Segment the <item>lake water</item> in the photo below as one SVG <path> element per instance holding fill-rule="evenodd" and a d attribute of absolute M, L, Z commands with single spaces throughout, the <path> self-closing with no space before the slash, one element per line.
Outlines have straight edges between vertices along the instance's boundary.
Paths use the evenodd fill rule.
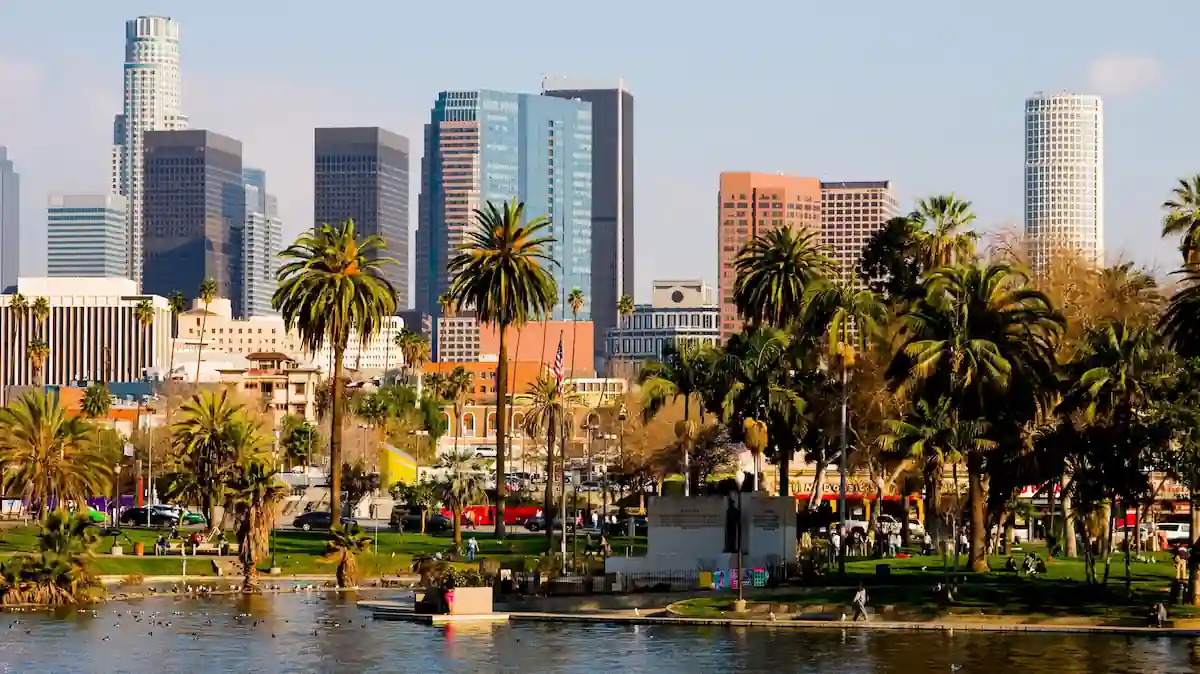
<path fill-rule="evenodd" d="M 6 672 L 237 672 L 418 672 L 425 674 L 445 672 L 624 672 L 686 674 L 705 672 L 837 672 L 1065 674 L 1107 672 L 1158 674 L 1200 671 L 1200 641 L 1185 639 L 979 633 L 919 633 L 777 629 L 742 629 L 525 623 L 438 628 L 402 622 L 372 621 L 351 596 L 289 594 L 249 598 L 175 599 L 161 598 L 109 603 L 92 612 L 0 614 L 0 667 Z"/>

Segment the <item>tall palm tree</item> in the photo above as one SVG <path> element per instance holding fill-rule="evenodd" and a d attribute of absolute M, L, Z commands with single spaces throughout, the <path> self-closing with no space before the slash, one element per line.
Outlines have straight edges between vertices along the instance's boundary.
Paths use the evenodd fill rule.
<path fill-rule="evenodd" d="M 1185 265 L 1200 261 L 1200 197 L 1200 173 L 1191 177 L 1178 180 L 1178 184 L 1172 191 L 1172 197 L 1162 203 L 1162 208 L 1166 210 L 1162 223 L 1162 237 L 1180 236 L 1180 249 Z"/>
<path fill-rule="evenodd" d="M 457 312 L 457 305 L 453 297 L 447 292 L 440 294 L 437 302 L 441 310 L 442 317 L 453 318 Z"/>
<path fill-rule="evenodd" d="M 27 328 L 26 321 L 29 311 L 29 303 L 27 298 L 19 292 L 12 294 L 8 305 L 19 336 L 27 345 L 29 337 L 27 333 Z M 16 354 L 19 353 L 19 346 L 14 342 L 14 347 L 11 351 L 14 355 L 12 366 L 14 374 L 17 368 Z M 3 391 L 0 391 L 0 399 L 4 399 Z"/>
<path fill-rule="evenodd" d="M 429 360 L 430 354 L 429 342 L 422 333 L 404 327 L 396 336 L 395 344 L 400 350 L 405 362 L 406 373 L 408 378 L 417 377 L 419 389 L 421 376 L 420 372 L 423 365 Z"/>
<path fill-rule="evenodd" d="M 835 264 L 826 254 L 820 243 L 819 233 L 780 227 L 754 237 L 740 251 L 734 263 L 737 276 L 734 285 L 734 300 L 742 317 L 752 326 L 764 325 L 784 328 L 800 317 L 804 310 L 807 289 L 814 283 L 835 273 Z"/>
<path fill-rule="evenodd" d="M 215 508 L 222 501 L 225 480 L 238 458 L 233 434 L 243 419 L 244 407 L 231 399 L 226 391 L 204 391 L 193 395 L 180 409 L 181 418 L 171 426 L 172 441 L 179 455 L 185 481 L 172 486 L 168 491 L 169 499 L 188 492 L 198 495 L 211 529 L 218 527 Z"/>
<path fill-rule="evenodd" d="M 199 289 L 199 298 L 204 302 L 204 313 L 201 320 L 195 377 L 194 382 L 195 386 L 199 384 L 200 372 L 202 356 L 204 348 L 204 341 L 209 307 L 217 292 L 217 285 L 214 279 L 210 278 L 206 278 L 201 283 Z"/>
<path fill-rule="evenodd" d="M 94 382 L 86 389 L 81 400 L 81 410 L 86 418 L 94 419 L 107 416 L 111 406 L 111 395 L 104 382 Z"/>
<path fill-rule="evenodd" d="M 508 368 L 505 334 L 509 327 L 522 327 L 533 317 L 547 312 L 557 292 L 556 282 L 546 267 L 557 264 L 546 249 L 553 238 L 545 235 L 550 223 L 544 216 L 524 223 L 524 205 L 514 200 L 500 208 L 489 202 L 484 209 L 475 211 L 476 227 L 467 233 L 466 240 L 447 267 L 454 279 L 448 291 L 456 305 L 473 308 L 480 323 L 495 325 L 499 334 L 499 361 L 497 371 L 497 451 L 496 464 L 498 491 L 496 510 L 496 536 L 502 538 L 505 533 L 505 494 L 502 486 L 506 480 L 507 449 L 506 445 Z"/>
<path fill-rule="evenodd" d="M 619 299 L 617 304 L 618 322 L 619 329 L 618 332 L 618 341 L 622 338 L 624 331 L 627 318 L 632 315 L 635 309 L 635 303 L 632 295 L 622 295 Z M 617 352 L 622 351 L 618 345 Z"/>
<path fill-rule="evenodd" d="M 925 529 L 937 543 L 940 539 L 940 494 L 945 466 L 960 460 L 950 443 L 954 421 L 949 399 L 940 398 L 933 402 L 923 399 L 916 400 L 900 419 L 890 419 L 885 421 L 886 432 L 877 439 L 878 444 L 886 452 L 894 452 L 913 461 L 921 468 L 924 485 L 924 497 Z"/>
<path fill-rule="evenodd" d="M 647 419 L 652 418 L 670 400 L 683 399 L 685 424 L 691 422 L 691 402 L 699 397 L 711 352 L 709 345 L 695 342 L 669 342 L 664 346 L 661 361 L 648 363 L 637 378 L 642 388 L 645 401 L 645 411 Z M 684 443 L 682 463 L 685 481 L 685 497 L 699 485 L 692 485 L 693 477 L 690 470 L 689 447 Z"/>
<path fill-rule="evenodd" d="M 921 236 L 921 251 L 926 270 L 973 261 L 978 234 L 968 228 L 976 217 L 971 208 L 971 202 L 959 199 L 955 194 L 948 194 L 920 200 L 910 218 L 929 227 Z"/>
<path fill-rule="evenodd" d="M 543 511 L 548 522 L 552 521 L 554 501 L 552 476 L 556 475 L 555 462 L 555 444 L 558 433 L 571 407 L 581 404 L 583 398 L 574 392 L 568 393 L 558 383 L 552 375 L 544 374 L 531 383 L 527 392 L 529 397 L 526 408 L 524 431 L 529 437 L 535 437 L 544 432 L 547 438 L 546 477 Z M 546 531 L 548 550 L 553 536 L 553 527 L 547 524 Z"/>
<path fill-rule="evenodd" d="M 334 522 L 340 521 L 341 512 L 342 415 L 344 355 L 351 334 L 357 334 L 359 344 L 365 344 L 380 331 L 382 324 L 396 312 L 396 290 L 382 273 L 382 265 L 396 261 L 380 254 L 387 245 L 380 236 L 368 236 L 359 241 L 352 220 L 336 227 L 324 224 L 317 230 L 303 233 L 281 256 L 287 261 L 278 272 L 279 286 L 273 297 L 273 305 L 283 315 L 286 330 L 296 330 L 305 349 L 313 354 L 328 344 L 334 361 L 332 369 L 330 454 L 331 476 L 331 514 Z"/>
<path fill-rule="evenodd" d="M 1101 420 L 1125 425 L 1133 421 L 1135 410 L 1149 401 L 1147 374 L 1154 366 L 1158 356 L 1156 335 L 1151 329 L 1122 322 L 1111 321 L 1087 330 L 1081 351 L 1076 360 L 1068 365 L 1068 370 L 1079 375 L 1062 401 L 1062 408 L 1069 410 L 1082 410 L 1084 420 L 1089 423 Z"/>
<path fill-rule="evenodd" d="M 175 291 L 168 297 L 168 303 L 172 317 L 172 338 L 170 350 L 168 369 L 166 378 L 168 381 L 173 380 L 175 351 L 175 345 L 180 333 L 179 317 L 186 309 L 187 303 L 185 295 L 179 291 Z"/>
<path fill-rule="evenodd" d="M 28 342 L 26 349 L 27 357 L 33 369 L 35 384 L 39 388 L 44 386 L 44 368 L 48 357 L 49 349 L 48 344 L 39 337 L 35 337 Z"/>
<path fill-rule="evenodd" d="M 31 313 L 39 329 L 39 336 L 44 338 L 45 334 L 45 323 L 49 318 L 51 306 L 47 297 L 36 297 L 31 306 Z"/>
<path fill-rule="evenodd" d="M 91 424 L 78 417 L 70 417 L 54 398 L 39 390 L 27 393 L 0 410 L 0 483 L 6 493 L 17 494 L 37 507 L 39 519 L 53 498 L 57 499 L 57 507 L 62 508 L 70 501 L 83 504 L 88 497 L 107 494 L 111 483 L 112 467 L 99 451 L 95 443 L 97 435 Z"/>
<path fill-rule="evenodd" d="M 948 397 L 959 421 L 987 420 L 1003 414 L 1031 417 L 1052 390 L 1052 371 L 1055 361 L 1055 348 L 1066 323 L 1044 294 L 1027 286 L 1027 277 L 1006 264 L 942 267 L 928 276 L 926 297 L 905 310 L 900 317 L 900 347 L 889 368 L 889 376 L 910 399 Z M 984 453 L 966 455 L 972 516 L 971 567 L 986 572 L 986 498 L 983 487 Z"/>
<path fill-rule="evenodd" d="M 453 514 L 454 522 L 454 545 L 459 549 L 462 545 L 461 521 L 467 506 L 486 502 L 487 498 L 485 487 L 487 482 L 485 468 L 475 457 L 472 452 L 466 451 L 443 455 L 439 465 L 444 471 L 444 476 L 439 485 L 439 498 Z M 498 482 L 497 494 L 502 494 L 504 482 Z"/>
<path fill-rule="evenodd" d="M 250 457 L 236 466 L 229 484 L 229 497 L 233 507 L 237 523 L 236 536 L 239 547 L 239 559 L 243 568 L 243 592 L 256 591 L 257 567 L 269 550 L 270 533 L 276 523 L 279 505 L 290 491 L 289 487 L 279 479 L 278 472 L 263 461 Z"/>
<path fill-rule="evenodd" d="M 1171 297 L 1159 323 L 1159 328 L 1164 335 L 1169 346 L 1182 356 L 1188 358 L 1200 357 L 1200 265 L 1189 264 L 1177 272 L 1184 277 L 1177 290 Z"/>
<path fill-rule="evenodd" d="M 147 353 L 153 353 L 153 334 L 150 329 L 153 324 L 155 313 L 153 303 L 148 299 L 142 299 L 134 306 L 134 318 L 142 329 L 144 339 L 147 345 L 146 350 Z"/>

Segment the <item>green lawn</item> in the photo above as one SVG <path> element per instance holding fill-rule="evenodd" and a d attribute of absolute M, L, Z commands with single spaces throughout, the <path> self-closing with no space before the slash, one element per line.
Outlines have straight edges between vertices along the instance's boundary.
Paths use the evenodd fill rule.
<path fill-rule="evenodd" d="M 1124 584 L 1124 555 L 1113 555 L 1108 588 L 1089 586 L 1085 584 L 1083 559 L 1055 559 L 1048 561 L 1046 574 L 1031 578 L 1004 571 L 1005 556 L 989 557 L 992 574 L 959 573 L 960 583 L 953 603 L 941 603 L 933 587 L 945 580 L 942 557 L 913 557 L 905 559 L 859 560 L 848 562 L 846 578 L 841 578 L 834 567 L 819 586 L 748 591 L 747 598 L 753 610 L 755 604 L 789 605 L 770 609 L 796 613 L 813 612 L 828 616 L 841 614 L 850 605 L 854 586 L 861 582 L 867 586 L 870 605 L 886 620 L 925 620 L 949 616 L 970 616 L 982 619 L 998 616 L 1022 616 L 1034 622 L 1079 615 L 1098 622 L 1142 623 L 1150 606 L 1159 601 L 1168 602 L 1173 569 L 1164 552 L 1158 554 L 1156 563 L 1131 563 L 1133 597 L 1127 597 Z M 681 614 L 699 617 L 731 616 L 735 597 L 729 592 L 719 596 L 687 600 L 674 607 Z M 1196 608 L 1171 606 L 1172 617 L 1200 617 Z M 876 566 L 888 564 L 890 575 L 877 575 Z M 1027 547 L 1016 555 L 1018 563 L 1026 550 L 1033 549 L 1044 559 L 1044 550 Z M 1103 577 L 1103 562 L 1097 563 L 1097 575 Z"/>
<path fill-rule="evenodd" d="M 413 557 L 421 555 L 448 554 L 453 550 L 453 537 L 449 532 L 442 534 L 397 533 L 386 529 L 366 529 L 365 533 L 373 538 L 372 549 L 358 558 L 359 571 L 365 576 L 391 575 L 411 570 Z M 112 543 L 110 536 L 103 538 L 96 551 L 101 554 L 96 559 L 98 572 L 107 575 L 178 575 L 182 573 L 183 561 L 179 555 L 160 557 L 151 555 L 160 530 L 125 528 L 120 541 L 125 553 L 122 557 L 105 556 Z M 285 574 L 333 574 L 336 563 L 322 561 L 327 533 L 280 530 L 275 535 L 275 560 Z M 479 545 L 478 559 L 494 559 L 505 565 L 513 565 L 545 553 L 546 543 L 545 534 L 510 534 L 505 542 L 494 540 L 491 530 L 463 531 L 463 542 L 474 536 Z M 0 555 L 33 552 L 36 548 L 36 526 L 0 529 Z M 635 554 L 646 554 L 646 537 L 612 539 L 611 545 L 619 554 L 631 545 Z M 188 575 L 209 575 L 213 573 L 210 557 L 188 557 Z M 135 541 L 144 544 L 148 556 L 138 557 L 132 555 Z M 578 554 L 583 555 L 586 537 L 581 534 L 577 542 Z M 259 565 L 264 572 L 270 568 L 271 561 L 269 557 Z M 568 555 L 572 549 L 573 537 L 568 537 Z"/>

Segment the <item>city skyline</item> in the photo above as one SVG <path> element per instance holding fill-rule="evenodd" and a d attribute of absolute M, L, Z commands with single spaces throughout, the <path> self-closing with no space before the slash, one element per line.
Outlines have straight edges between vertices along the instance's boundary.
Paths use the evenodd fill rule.
<path fill-rule="evenodd" d="M 701 277 L 712 281 L 716 265 L 715 237 L 692 235 L 712 221 L 711 185 L 719 171 L 739 168 L 807 175 L 886 177 L 895 181 L 903 213 L 917 197 L 953 191 L 975 202 L 983 228 L 1019 227 L 1023 219 L 1022 132 L 1015 110 L 1037 89 L 1067 89 L 1104 94 L 1108 126 L 1107 179 L 1121 191 L 1108 190 L 1108 257 L 1129 253 L 1165 273 L 1176 260 L 1173 245 L 1157 238 L 1158 207 L 1176 177 L 1193 173 L 1191 140 L 1165 142 L 1159 135 L 1183 127 L 1178 88 L 1169 87 L 1193 57 L 1165 40 L 1136 40 L 1102 17 L 1085 17 L 1091 32 L 1070 31 L 1065 40 L 1001 59 L 976 40 L 960 63 L 938 57 L 949 45 L 896 56 L 885 93 L 915 89 L 934 66 L 955 82 L 955 94 L 929 94 L 922 114 L 878 106 L 887 97 L 852 85 L 881 54 L 875 47 L 858 57 L 825 37 L 804 47 L 839 62 L 838 75 L 826 80 L 830 104 L 798 110 L 793 132 L 780 137 L 764 111 L 725 102 L 704 82 L 746 69 L 745 55 L 720 64 L 703 53 L 702 40 L 648 41 L 659 15 L 652 10 L 629 28 L 633 51 L 617 52 L 586 40 L 564 42 L 580 48 L 557 61 L 553 44 L 503 51 L 486 60 L 454 58 L 412 75 L 397 92 L 365 86 L 380 70 L 372 64 L 430 48 L 428 38 L 418 34 L 402 45 L 377 41 L 372 30 L 361 36 L 366 53 L 296 72 L 318 26 L 307 20 L 289 26 L 273 49 L 245 44 L 253 69 L 210 45 L 228 5 L 217 2 L 203 9 L 162 8 L 182 26 L 185 108 L 195 122 L 246 141 L 248 159 L 276 176 L 287 242 L 297 234 L 311 196 L 311 177 L 293 160 L 307 153 L 301 134 L 319 126 L 378 124 L 417 139 L 430 95 L 452 83 L 532 91 L 545 71 L 625 77 L 639 97 L 638 248 L 636 298 L 645 298 L 652 277 Z M 44 240 L 39 209 L 50 192 L 99 191 L 93 148 L 111 143 L 114 76 L 114 35 L 140 8 L 101 8 L 79 3 L 53 18 L 71 37 L 54 55 L 33 49 L 29 36 L 5 29 L 46 20 L 37 6 L 5 8 L 0 46 L 0 82 L 10 103 L 0 113 L 0 128 L 15 129 L 16 138 L 0 140 L 16 149 L 26 177 L 24 252 L 36 253 Z M 697 76 L 684 78 L 644 56 L 657 48 L 695 59 Z M 869 31 L 881 49 L 894 41 L 911 19 L 885 8 L 893 20 Z M 1019 29 L 1026 14 L 1014 5 L 992 21 L 999 34 Z M 1080 20 L 1077 11 L 1058 6 L 1038 15 L 1050 27 Z M 506 17 L 496 12 L 498 24 L 546 25 L 547 17 Z M 781 73 L 771 65 L 744 82 L 758 86 Z M 1001 65 L 1003 78 L 975 80 L 967 74 Z M 703 128 L 713 133 L 698 154 L 688 150 Z M 820 8 L 820 19 L 835 21 L 845 13 L 837 8 Z M 714 21 L 689 18 L 701 32 L 717 30 Z M 82 105 L 59 105 L 64 91 L 75 92 Z M 39 272 L 40 256 L 27 254 L 31 275 Z M 254 106 L 228 104 L 256 94 Z M 420 9 L 414 18 L 426 20 L 437 13 Z M 253 16 L 265 16 L 260 9 L 239 7 Z"/>

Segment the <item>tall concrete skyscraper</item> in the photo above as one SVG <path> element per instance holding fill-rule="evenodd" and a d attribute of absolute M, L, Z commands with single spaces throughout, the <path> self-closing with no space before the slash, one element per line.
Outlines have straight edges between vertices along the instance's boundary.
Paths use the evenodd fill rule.
<path fill-rule="evenodd" d="M 145 133 L 153 131 L 183 130 L 187 128 L 187 120 L 181 109 L 180 52 L 180 26 L 169 17 L 143 16 L 126 22 L 123 88 L 123 111 L 115 118 L 111 168 L 112 172 L 111 191 L 127 198 L 129 211 L 128 266 L 130 278 L 141 284 L 143 270 L 145 223 L 143 212 Z"/>
<path fill-rule="evenodd" d="M 378 254 L 396 259 L 396 264 L 385 264 L 381 271 L 396 289 L 398 311 L 407 308 L 409 301 L 409 144 L 408 138 L 377 127 L 355 128 L 319 128 L 315 130 L 314 177 L 314 219 L 317 226 L 326 223 L 335 225 L 353 219 L 358 235 L 379 235 L 388 246 Z"/>
<path fill-rule="evenodd" d="M 0 292 L 9 287 L 16 285 L 20 267 L 20 190 L 19 175 L 15 170 L 13 162 L 9 159 L 7 148 L 0 145 Z"/>
<path fill-rule="evenodd" d="M 591 320 L 593 298 L 592 279 L 592 103 L 538 95 L 478 90 L 440 92 L 426 127 L 417 246 L 417 309 L 434 315 L 440 310 L 436 299 L 450 286 L 448 263 L 474 222 L 473 212 L 491 201 L 499 207 L 515 198 L 524 203 L 526 221 L 545 216 L 551 225 L 542 233 L 553 240 L 545 250 L 558 264 L 547 266 L 558 284 L 560 297 L 551 319 L 570 320 L 572 315 L 563 298 L 573 287 L 580 287 L 588 301 L 578 315 L 580 321 Z"/>
<path fill-rule="evenodd" d="M 605 336 L 617 323 L 617 303 L 622 295 L 634 295 L 635 282 L 634 269 L 635 244 L 634 229 L 634 98 L 621 79 L 614 82 L 588 82 L 565 78 L 548 78 L 543 86 L 545 95 L 591 102 L 592 106 L 593 147 L 592 152 L 592 252 L 591 269 L 593 340 L 596 349 L 595 360 L 598 365 L 604 355 Z"/>
<path fill-rule="evenodd" d="M 277 315 L 270 302 L 276 286 L 276 275 L 281 263 L 277 255 L 282 249 L 282 223 L 278 216 L 276 199 L 266 191 L 266 173 L 259 169 L 248 168 L 244 170 L 246 212 L 241 259 L 241 281 L 244 312 L 247 317 Z"/>
<path fill-rule="evenodd" d="M 1025 233 L 1031 248 L 1031 261 L 1035 267 L 1047 264 L 1057 251 L 1071 250 L 1096 263 L 1104 262 L 1104 179 L 1102 102 L 1098 96 L 1039 92 L 1025 101 Z"/>
<path fill-rule="evenodd" d="M 166 297 L 180 290 L 188 299 L 197 297 L 200 284 L 207 278 L 216 280 L 218 296 L 231 299 L 234 315 L 244 316 L 242 281 L 242 257 L 246 212 L 246 190 L 243 177 L 242 146 L 239 141 L 205 130 L 151 131 L 145 135 L 145 215 L 147 224 L 142 292 Z"/>
<path fill-rule="evenodd" d="M 115 194 L 65 194 L 50 196 L 47 214 L 47 277 L 128 277 L 127 261 L 128 211 L 126 198 Z"/>
<path fill-rule="evenodd" d="M 821 239 L 838 265 L 841 278 L 848 280 L 857 280 L 857 267 L 863 248 L 872 234 L 883 226 L 887 220 L 900 214 L 898 201 L 893 191 L 891 181 L 855 181 L 851 182 L 821 182 Z"/>
<path fill-rule="evenodd" d="M 816 178 L 796 177 L 773 174 L 742 172 L 721 173 L 718 200 L 718 282 L 722 340 L 739 331 L 742 325 L 734 299 L 734 286 L 737 276 L 734 266 L 738 253 L 745 244 L 753 238 L 782 227 L 820 232 L 822 221 L 822 183 Z"/>

